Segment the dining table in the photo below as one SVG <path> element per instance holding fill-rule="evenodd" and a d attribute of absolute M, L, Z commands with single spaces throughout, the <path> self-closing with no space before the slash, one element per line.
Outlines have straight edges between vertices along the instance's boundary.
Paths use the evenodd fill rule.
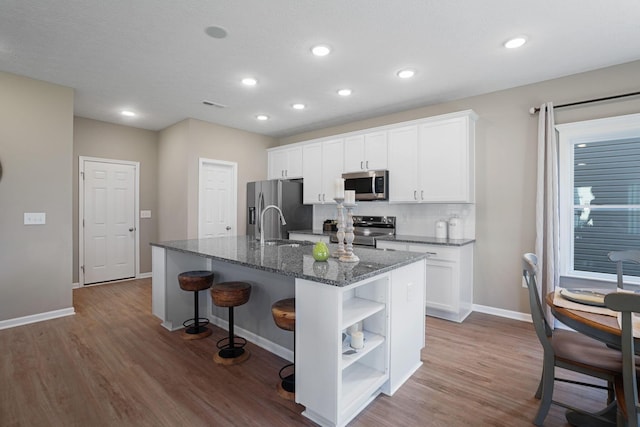
<path fill-rule="evenodd" d="M 612 311 L 603 315 L 609 310 L 599 307 L 595 309 L 586 304 L 582 307 L 563 303 L 562 297 L 553 292 L 546 294 L 546 302 L 555 318 L 565 325 L 578 332 L 602 342 L 613 348 L 621 348 L 621 330 L 617 318 Z M 595 414 L 597 418 L 583 413 L 568 411 L 566 415 L 567 421 L 574 426 L 611 426 L 616 424 L 617 403 L 615 401 Z M 640 355 L 640 338 L 636 338 L 636 353 Z"/>

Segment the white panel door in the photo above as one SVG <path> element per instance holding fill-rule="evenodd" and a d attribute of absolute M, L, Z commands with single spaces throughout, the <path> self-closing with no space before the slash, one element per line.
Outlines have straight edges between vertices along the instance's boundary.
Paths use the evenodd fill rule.
<path fill-rule="evenodd" d="M 206 238 L 236 235 L 236 191 L 235 164 L 202 160 L 200 165 L 199 194 L 199 223 L 198 234 L 199 238 Z"/>
<path fill-rule="evenodd" d="M 136 166 L 129 164 L 123 164 L 94 161 L 84 161 L 84 172 L 84 284 L 88 284 L 135 277 L 135 186 Z"/>

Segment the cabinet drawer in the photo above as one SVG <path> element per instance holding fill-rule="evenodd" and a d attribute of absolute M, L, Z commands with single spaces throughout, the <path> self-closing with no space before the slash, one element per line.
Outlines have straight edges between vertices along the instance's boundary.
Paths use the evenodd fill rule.
<path fill-rule="evenodd" d="M 408 244 L 408 250 L 415 252 L 425 253 L 429 254 L 428 259 L 435 259 L 449 261 L 457 261 L 459 258 L 459 249 L 457 248 L 441 246 L 436 246 L 417 244 Z"/>

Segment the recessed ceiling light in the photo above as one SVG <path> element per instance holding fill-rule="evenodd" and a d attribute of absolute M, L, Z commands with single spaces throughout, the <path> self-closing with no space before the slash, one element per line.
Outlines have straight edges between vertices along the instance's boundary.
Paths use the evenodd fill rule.
<path fill-rule="evenodd" d="M 324 56 L 328 55 L 331 51 L 330 47 L 326 45 L 319 45 L 315 46 L 311 49 L 312 53 L 316 56 Z"/>
<path fill-rule="evenodd" d="M 262 114 L 256 116 L 256 119 L 260 121 L 265 121 L 269 119 L 269 116 Z"/>
<path fill-rule="evenodd" d="M 122 110 L 120 114 L 123 116 L 128 117 L 135 117 L 136 115 L 136 113 L 132 111 L 128 110 Z"/>
<path fill-rule="evenodd" d="M 205 29 L 206 34 L 213 38 L 221 39 L 226 37 L 227 36 L 227 32 L 224 28 L 216 26 L 210 26 Z"/>
<path fill-rule="evenodd" d="M 337 92 L 339 95 L 344 97 L 349 96 L 352 94 L 352 90 L 347 88 L 344 88 L 337 91 Z"/>
<path fill-rule="evenodd" d="M 302 110 L 306 108 L 306 105 L 301 103 L 294 103 L 296 104 L 292 104 L 292 108 L 298 110 Z"/>
<path fill-rule="evenodd" d="M 415 75 L 415 71 L 411 69 L 404 69 L 397 72 L 397 76 L 403 79 L 407 79 L 412 77 Z"/>
<path fill-rule="evenodd" d="M 504 45 L 506 48 L 511 49 L 517 48 L 523 46 L 527 41 L 527 39 L 523 36 L 518 36 L 507 41 Z"/>
<path fill-rule="evenodd" d="M 247 78 L 242 79 L 242 83 L 245 85 L 250 86 L 254 86 L 257 84 L 257 80 L 254 78 L 249 77 Z"/>

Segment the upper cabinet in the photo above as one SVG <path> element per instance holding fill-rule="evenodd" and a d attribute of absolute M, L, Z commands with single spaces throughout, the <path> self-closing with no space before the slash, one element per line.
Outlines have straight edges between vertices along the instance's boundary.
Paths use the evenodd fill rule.
<path fill-rule="evenodd" d="M 350 136 L 345 138 L 344 147 L 344 172 L 354 172 L 372 170 L 382 170 L 387 169 L 387 131 L 379 131 L 375 132 Z"/>
<path fill-rule="evenodd" d="M 284 148 L 276 148 L 268 150 L 268 179 L 287 179 L 302 178 L 303 174 L 302 157 L 302 146 L 294 146 L 296 147 Z"/>
<path fill-rule="evenodd" d="M 342 177 L 343 167 L 343 139 L 334 139 L 303 145 L 303 204 L 315 204 L 334 203 L 335 191 L 335 179 Z"/>
<path fill-rule="evenodd" d="M 476 114 L 470 110 L 436 117 L 389 131 L 389 158 L 390 202 L 465 203 L 473 203 L 475 198 L 474 161 L 475 131 Z"/>

